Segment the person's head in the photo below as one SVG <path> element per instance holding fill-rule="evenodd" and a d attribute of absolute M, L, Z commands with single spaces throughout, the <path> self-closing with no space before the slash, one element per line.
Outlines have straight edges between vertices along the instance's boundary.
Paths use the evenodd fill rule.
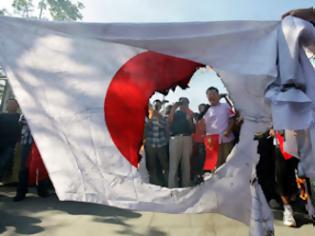
<path fill-rule="evenodd" d="M 162 106 L 162 102 L 158 99 L 154 100 L 153 104 L 153 108 L 154 110 L 159 112 L 161 110 Z"/>
<path fill-rule="evenodd" d="M 215 87 L 209 87 L 206 92 L 206 93 L 208 100 L 209 101 L 211 105 L 217 105 L 219 103 L 220 97 L 219 90 Z"/>
<path fill-rule="evenodd" d="M 190 103 L 188 98 L 184 97 L 181 97 L 179 100 L 180 105 L 180 109 L 187 109 L 189 107 L 189 103 Z"/>
<path fill-rule="evenodd" d="M 198 119 L 199 117 L 199 113 L 193 113 L 193 119 L 196 121 L 200 120 Z"/>
<path fill-rule="evenodd" d="M 200 113 L 204 112 L 207 106 L 206 104 L 202 103 L 203 104 L 199 104 L 198 109 L 198 110 Z"/>
<path fill-rule="evenodd" d="M 165 115 L 169 115 L 173 106 L 172 105 L 168 105 L 165 110 Z"/>
<path fill-rule="evenodd" d="M 10 98 L 7 102 L 7 109 L 8 113 L 16 113 L 18 108 L 18 104 L 16 99 L 11 98 L 11 100 Z"/>

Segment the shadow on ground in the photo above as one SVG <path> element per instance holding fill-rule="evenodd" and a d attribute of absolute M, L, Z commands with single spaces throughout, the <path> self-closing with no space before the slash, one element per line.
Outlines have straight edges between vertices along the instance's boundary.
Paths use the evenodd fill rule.
<path fill-rule="evenodd" d="M 5 205 L 7 201 L 12 201 L 12 199 L 6 196 L 1 194 L 0 197 L 0 218 L 1 216 L 0 225 L 0 233 L 2 233 L 6 231 L 6 227 L 14 227 L 17 234 L 28 234 L 26 235 L 42 232 L 44 229 L 36 224 L 42 223 L 41 222 L 41 220 L 33 217 L 26 216 L 21 213 L 12 212 L 7 210 Z"/>
<path fill-rule="evenodd" d="M 117 234 L 122 235 L 145 236 L 149 235 L 152 236 L 163 236 L 167 234 L 153 227 L 148 226 L 146 232 L 142 233 L 135 232 L 135 226 L 127 222 L 128 220 L 133 219 L 140 218 L 143 214 L 128 210 L 95 204 L 75 202 L 65 201 L 59 201 L 55 195 L 52 195 L 47 198 L 40 198 L 33 194 L 31 196 L 20 202 L 13 202 L 12 199 L 15 190 L 14 187 L 0 187 L 0 218 L 0 234 L 6 232 L 8 227 L 15 227 L 15 234 L 22 234 L 29 235 L 44 232 L 45 228 L 39 225 L 43 220 L 39 217 L 31 216 L 37 213 L 48 211 L 57 211 L 56 215 L 60 211 L 70 215 L 92 216 L 93 221 L 106 224 L 112 224 L 121 226 L 117 232 Z"/>
<path fill-rule="evenodd" d="M 294 213 L 294 217 L 295 219 L 297 224 L 296 228 L 300 228 L 301 227 L 304 225 L 311 224 L 313 224 L 313 221 L 310 219 L 306 213 L 296 212 Z M 281 221 L 283 220 L 283 211 L 281 210 L 273 210 L 274 219 Z"/>

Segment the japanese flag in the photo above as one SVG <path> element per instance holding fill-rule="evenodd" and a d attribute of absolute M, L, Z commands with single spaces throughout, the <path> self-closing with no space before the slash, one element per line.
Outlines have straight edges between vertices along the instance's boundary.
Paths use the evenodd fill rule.
<path fill-rule="evenodd" d="M 256 235 L 260 232 L 272 230 L 271 215 L 256 181 L 252 181 L 255 177 L 255 166 L 258 160 L 257 145 L 253 138 L 255 132 L 265 130 L 269 123 L 255 118 L 264 117 L 267 121 L 271 120 L 270 106 L 263 101 L 264 87 L 277 76 L 277 40 L 280 22 L 245 22 L 181 23 L 128 24 L 94 24 L 45 22 L 1 17 L 0 22 L 0 63 L 4 68 L 23 112 L 27 118 L 32 132 L 60 200 L 73 200 L 103 204 L 136 210 L 157 211 L 173 213 L 185 213 L 218 212 L 256 227 L 251 232 Z M 143 179 L 139 170 L 139 150 L 141 143 L 148 100 L 155 91 L 163 92 L 177 85 L 185 87 L 196 69 L 204 65 L 209 65 L 221 75 L 245 120 L 241 133 L 240 142 L 233 150 L 229 157 L 229 161 L 207 181 L 195 187 L 176 189 L 170 189 L 148 184 Z"/>

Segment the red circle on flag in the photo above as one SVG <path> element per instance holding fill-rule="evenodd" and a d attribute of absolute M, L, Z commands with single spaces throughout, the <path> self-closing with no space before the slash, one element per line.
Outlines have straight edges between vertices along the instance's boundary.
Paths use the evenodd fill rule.
<path fill-rule="evenodd" d="M 150 98 L 156 91 L 163 92 L 175 87 L 178 85 L 185 88 L 198 67 L 202 67 L 202 64 L 188 60 L 148 51 L 148 52 L 141 53 L 127 61 L 117 72 L 110 83 L 105 99 L 104 110 L 106 123 L 113 141 L 121 153 L 133 166 L 137 167 L 140 160 L 139 151 L 143 141 L 144 121 L 148 111 L 148 102 Z"/>

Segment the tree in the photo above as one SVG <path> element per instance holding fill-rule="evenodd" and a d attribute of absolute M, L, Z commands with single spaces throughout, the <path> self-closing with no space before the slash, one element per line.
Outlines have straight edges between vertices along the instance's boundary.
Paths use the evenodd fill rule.
<path fill-rule="evenodd" d="M 13 9 L 14 7 L 15 12 L 19 14 L 23 17 L 29 17 L 31 12 L 34 10 L 32 0 L 14 0 L 12 4 Z"/>
<path fill-rule="evenodd" d="M 4 7 L 3 9 L 0 9 L 0 16 L 2 16 L 7 15 L 7 11 Z"/>
<path fill-rule="evenodd" d="M 42 18 L 43 11 L 47 9 L 47 5 L 46 0 L 42 0 L 38 3 L 38 7 L 40 11 L 39 14 L 39 19 L 43 19 Z"/>
<path fill-rule="evenodd" d="M 42 19 L 44 12 L 48 11 L 53 20 L 57 20 L 74 21 L 82 19 L 82 14 L 79 12 L 85 7 L 82 3 L 78 1 L 68 0 L 39 0 L 37 6 L 39 10 L 38 19 Z M 17 14 L 23 17 L 31 17 L 31 13 L 33 13 L 34 9 L 33 4 L 33 0 L 13 0 L 12 6 Z M 0 14 L 1 16 L 1 9 Z"/>
<path fill-rule="evenodd" d="M 76 1 L 76 3 L 74 3 L 70 0 L 41 0 L 39 3 L 38 7 L 40 11 L 39 16 L 40 20 L 42 17 L 43 12 L 47 10 L 48 7 L 48 9 L 50 14 L 54 20 L 59 20 L 74 21 L 82 19 L 82 15 L 80 12 L 84 7 L 84 5 L 80 2 Z"/>

